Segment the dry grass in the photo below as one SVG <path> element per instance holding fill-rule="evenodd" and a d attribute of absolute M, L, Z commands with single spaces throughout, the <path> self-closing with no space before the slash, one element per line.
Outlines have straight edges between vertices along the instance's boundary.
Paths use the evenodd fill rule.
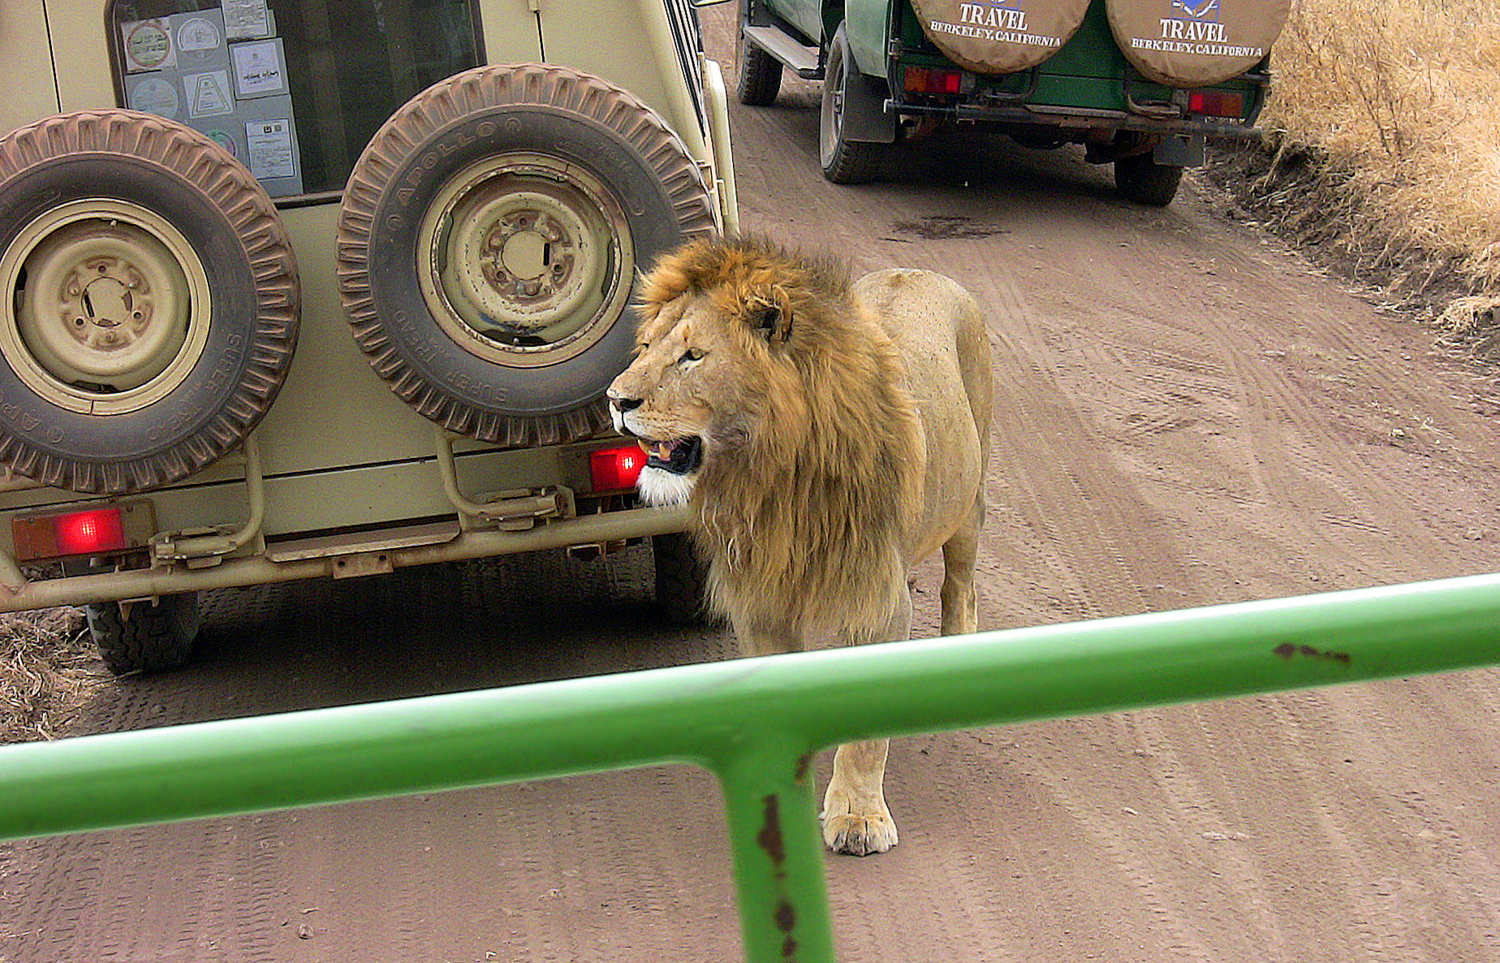
<path fill-rule="evenodd" d="M 1344 225 L 1344 237 L 1319 239 L 1341 246 L 1357 270 L 1381 269 L 1383 283 L 1411 293 L 1436 282 L 1469 299 L 1449 312 L 1454 322 L 1491 312 L 1500 292 L 1500 0 L 1431 4 L 1418 0 L 1374 0 L 1353 6 L 1343 0 L 1294 0 L 1290 22 L 1275 47 L 1273 92 L 1262 121 L 1278 154 L 1272 172 L 1284 158 L 1312 159 L 1320 199 L 1328 208 L 1303 215 L 1325 225 L 1330 215 Z M 1296 228 L 1296 215 L 1284 215 L 1285 227 Z"/>
<path fill-rule="evenodd" d="M 74 608 L 59 608 L 0 615 L 0 744 L 54 738 L 87 689 L 101 681 L 105 673 L 83 626 L 82 615 Z"/>

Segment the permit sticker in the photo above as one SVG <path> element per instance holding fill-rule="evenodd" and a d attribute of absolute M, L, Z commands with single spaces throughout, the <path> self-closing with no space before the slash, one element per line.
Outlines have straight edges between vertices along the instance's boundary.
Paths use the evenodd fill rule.
<path fill-rule="evenodd" d="M 147 77 L 129 87 L 127 99 L 128 106 L 132 109 L 161 116 L 170 119 L 176 119 L 181 109 L 181 98 L 174 84 L 160 77 Z"/>
<path fill-rule="evenodd" d="M 246 125 L 248 148 L 248 165 L 254 177 L 262 180 L 276 178 L 294 177 L 297 173 L 293 148 L 291 119 L 274 120 L 251 122 Z"/>
<path fill-rule="evenodd" d="M 222 42 L 222 34 L 217 24 L 205 17 L 192 17 L 181 23 L 177 30 L 177 48 L 184 61 L 201 61 L 212 57 L 219 52 Z"/>
<path fill-rule="evenodd" d="M 168 24 L 165 19 L 148 19 L 121 24 L 124 60 L 127 73 L 132 73 L 170 68 L 176 66 L 176 50 Z"/>
<path fill-rule="evenodd" d="M 286 93 L 288 89 L 282 54 L 281 40 L 275 39 L 260 42 L 235 44 L 230 48 L 234 70 L 236 96 L 242 99 L 254 98 Z"/>
<path fill-rule="evenodd" d="M 234 113 L 234 103 L 230 93 L 228 72 L 224 70 L 215 70 L 202 73 L 186 75 L 183 80 L 187 101 L 189 117 L 195 119 Z"/>
<path fill-rule="evenodd" d="M 222 0 L 222 9 L 227 39 L 231 41 L 263 38 L 271 36 L 271 20 L 266 0 Z"/>

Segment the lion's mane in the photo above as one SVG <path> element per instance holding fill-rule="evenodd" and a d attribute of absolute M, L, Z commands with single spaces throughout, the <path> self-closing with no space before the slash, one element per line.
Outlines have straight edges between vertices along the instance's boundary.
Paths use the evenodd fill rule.
<path fill-rule="evenodd" d="M 925 455 L 921 426 L 897 349 L 878 322 L 851 302 L 849 271 L 836 263 L 795 255 L 762 238 L 700 239 L 659 262 L 642 284 L 641 311 L 649 321 L 668 303 L 686 293 L 705 293 L 714 305 L 714 322 L 750 330 L 750 318 L 773 307 L 783 327 L 771 341 L 751 343 L 733 374 L 741 383 L 734 386 L 755 417 L 746 417 L 743 438 L 704 465 L 691 496 L 694 534 L 710 560 L 709 599 L 715 609 L 753 626 L 788 622 L 798 630 L 872 632 L 882 628 L 897 606 L 905 572 L 904 540 L 919 503 Z"/>

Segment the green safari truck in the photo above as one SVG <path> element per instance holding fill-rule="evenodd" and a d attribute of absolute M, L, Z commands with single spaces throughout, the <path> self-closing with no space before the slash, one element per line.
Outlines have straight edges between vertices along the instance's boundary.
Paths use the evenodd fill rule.
<path fill-rule="evenodd" d="M 1269 50 L 1287 17 L 1288 0 L 740 0 L 738 98 L 748 106 L 774 104 L 784 70 L 823 82 L 819 144 L 820 164 L 827 179 L 844 185 L 877 178 L 891 143 L 920 140 L 945 127 L 970 124 L 996 128 L 1031 148 L 1083 143 L 1090 163 L 1113 163 L 1118 190 L 1133 201 L 1162 207 L 1174 198 L 1183 168 L 1201 163 L 1205 137 L 1252 137 L 1269 79 Z"/>

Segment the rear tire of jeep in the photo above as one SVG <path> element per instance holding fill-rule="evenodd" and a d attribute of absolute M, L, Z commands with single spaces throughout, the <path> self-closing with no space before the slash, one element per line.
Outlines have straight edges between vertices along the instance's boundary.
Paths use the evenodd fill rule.
<path fill-rule="evenodd" d="M 682 533 L 652 536 L 652 543 L 656 582 L 655 591 L 658 607 L 669 622 L 676 624 L 696 624 L 705 620 L 707 614 L 706 599 L 708 576 L 708 565 L 701 561 L 693 545 L 691 537 Z"/>
<path fill-rule="evenodd" d="M 1117 189 L 1129 200 L 1148 206 L 1164 207 L 1171 203 L 1177 193 L 1183 173 L 1183 167 L 1160 164 L 1154 161 L 1152 154 L 1148 152 L 1119 159 L 1114 162 L 1114 172 Z"/>
<path fill-rule="evenodd" d="M 111 672 L 117 675 L 168 670 L 180 667 L 189 660 L 201 625 L 196 592 L 160 596 L 155 602 L 142 601 L 129 604 L 129 616 L 123 615 L 120 603 L 91 604 L 85 609 L 91 635 L 101 657 Z"/>
<path fill-rule="evenodd" d="M 769 106 L 774 104 L 779 93 L 783 71 L 783 63 L 741 35 L 739 41 L 737 95 L 740 103 L 751 106 Z"/>
<path fill-rule="evenodd" d="M 16 472 L 50 486 L 88 493 L 120 493 L 157 487 L 193 474 L 237 446 L 270 407 L 289 369 L 298 333 L 299 291 L 296 267 L 284 229 L 269 195 L 247 170 L 208 137 L 162 117 L 124 110 L 99 110 L 52 116 L 0 138 L 0 399 L 0 460 Z"/>
<path fill-rule="evenodd" d="M 637 278 L 654 260 L 689 238 L 717 230 L 711 200 L 697 165 L 675 133 L 645 103 L 605 80 L 556 65 L 517 64 L 480 67 L 451 77 L 410 100 L 378 131 L 353 169 L 345 194 L 338 232 L 340 292 L 356 341 L 379 376 L 416 411 L 451 431 L 508 446 L 566 443 L 592 434 L 610 423 L 602 392 L 627 363 L 635 342 L 629 309 Z"/>
<path fill-rule="evenodd" d="M 864 78 L 853 65 L 843 23 L 836 31 L 831 45 L 825 70 L 819 122 L 819 149 L 821 166 L 826 179 L 836 184 L 847 185 L 871 182 L 879 176 L 888 148 L 887 144 L 852 141 L 846 139 L 844 106 L 853 85 L 865 82 Z"/>

